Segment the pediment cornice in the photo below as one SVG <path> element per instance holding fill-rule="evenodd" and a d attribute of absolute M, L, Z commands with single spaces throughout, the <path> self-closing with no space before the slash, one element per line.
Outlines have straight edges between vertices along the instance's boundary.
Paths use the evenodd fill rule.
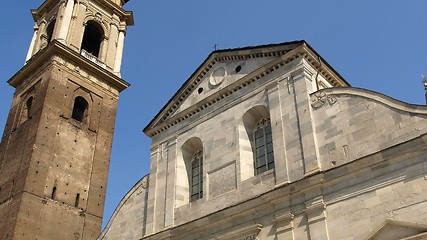
<path fill-rule="evenodd" d="M 213 52 L 182 86 L 166 105 L 149 124 L 143 131 L 151 138 L 197 114 L 209 107 L 218 103 L 224 99 L 232 96 L 238 91 L 249 86 L 253 83 L 295 60 L 303 58 L 325 79 L 336 87 L 350 85 L 324 61 L 320 57 L 310 46 L 303 41 L 295 42 L 289 45 L 268 45 L 257 48 L 246 48 L 231 50 L 223 50 Z M 252 72 L 214 94 L 204 99 L 195 105 L 188 108 L 177 114 L 174 114 L 180 106 L 197 87 L 210 71 L 218 62 L 235 61 L 243 61 L 249 59 L 264 58 L 272 57 L 276 59 L 262 67 Z"/>

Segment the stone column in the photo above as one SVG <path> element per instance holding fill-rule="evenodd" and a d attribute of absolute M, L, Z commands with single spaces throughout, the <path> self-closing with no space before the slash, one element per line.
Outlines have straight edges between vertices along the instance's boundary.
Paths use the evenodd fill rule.
<path fill-rule="evenodd" d="M 105 63 L 108 49 L 108 39 L 104 34 L 100 48 L 100 52 L 99 59 L 101 62 Z"/>
<path fill-rule="evenodd" d="M 174 209 L 175 187 L 176 183 L 175 182 L 176 176 L 175 178 L 176 171 L 175 167 L 176 165 L 177 143 L 177 138 L 172 139 L 168 142 L 167 149 L 168 149 L 167 154 L 167 158 L 166 165 L 167 163 L 166 174 L 166 184 L 165 195 L 167 200 L 165 204 L 165 211 L 164 222 L 165 220 L 164 226 L 167 227 L 172 226 L 174 222 Z"/>
<path fill-rule="evenodd" d="M 157 187 L 157 178 L 158 166 L 158 161 L 160 157 L 160 153 L 161 149 L 160 146 L 151 146 L 150 151 L 151 152 L 150 159 L 150 181 L 148 189 L 147 209 L 146 230 L 146 234 L 148 235 L 154 233 L 155 229 L 155 224 L 157 215 L 156 213 L 157 207 L 158 207 L 156 203 Z"/>
<path fill-rule="evenodd" d="M 326 207 L 322 200 L 321 202 L 313 203 L 306 204 L 306 211 L 305 211 L 307 218 L 307 224 L 308 226 L 310 239 L 315 240 L 325 240 L 329 239 L 328 234 L 326 222 L 326 213 L 325 211 Z"/>
<path fill-rule="evenodd" d="M 125 31 L 120 29 L 119 34 L 117 46 L 117 50 L 115 58 L 114 69 L 114 73 L 120 77 L 120 72 L 122 60 L 123 50 L 125 34 Z"/>
<path fill-rule="evenodd" d="M 119 35 L 118 27 L 115 23 L 111 23 L 110 26 L 110 34 L 108 40 L 108 45 L 106 58 L 105 62 L 107 66 L 111 69 L 115 68 L 114 67 L 116 53 L 117 47 L 117 43 Z"/>
<path fill-rule="evenodd" d="M 39 51 L 41 47 L 42 43 L 42 37 L 44 30 L 45 32 L 46 22 L 44 21 L 42 21 L 39 26 L 38 28 L 37 37 L 36 35 L 35 45 L 32 54 L 33 55 Z"/>
<path fill-rule="evenodd" d="M 273 143 L 275 166 L 276 184 L 285 183 L 289 183 L 289 177 L 287 160 L 288 162 L 285 145 L 283 125 L 281 100 L 280 96 L 284 78 L 279 78 L 276 82 L 268 91 L 268 95 L 270 112 L 270 116 L 273 138 Z"/>
<path fill-rule="evenodd" d="M 69 30 L 73 11 L 74 5 L 74 0 L 68 0 L 62 10 L 62 15 L 60 18 L 57 26 L 59 27 L 54 38 L 55 39 L 56 39 L 62 43 L 66 44 L 67 35 Z"/>
<path fill-rule="evenodd" d="M 292 82 L 295 93 L 295 108 L 299 124 L 299 133 L 301 141 L 302 150 L 303 156 L 305 175 L 306 176 L 314 174 L 321 170 L 320 163 L 318 159 L 318 154 L 316 134 L 313 122 L 314 121 L 312 112 L 311 101 L 309 94 L 308 88 L 311 87 L 310 79 L 307 75 L 306 69 L 304 66 L 304 70 L 301 75 Z"/>
<path fill-rule="evenodd" d="M 35 43 L 37 39 L 38 33 L 38 27 L 36 24 L 34 27 L 34 33 L 29 47 L 25 61 L 25 65 L 26 63 L 33 55 L 34 47 L 35 47 Z"/>
<path fill-rule="evenodd" d="M 329 239 L 327 226 L 326 219 L 327 218 L 326 213 L 326 204 L 324 201 L 322 191 L 321 184 L 312 184 L 305 194 L 305 214 L 307 218 L 307 224 L 309 232 L 309 238 L 313 240 L 325 240 Z M 320 177 L 316 179 L 319 180 Z"/>
<path fill-rule="evenodd" d="M 274 220 L 276 227 L 276 232 L 277 240 L 292 240 L 294 239 L 294 235 L 293 231 L 294 227 L 293 224 L 294 216 L 292 213 L 288 212 L 288 213 L 280 215 Z"/>
<path fill-rule="evenodd" d="M 81 44 L 84 32 L 84 28 L 85 28 L 84 24 L 86 13 L 87 8 L 86 4 L 82 1 L 79 1 L 77 8 L 76 15 L 75 23 L 70 42 L 70 47 L 77 51 L 79 51 L 81 47 Z"/>
<path fill-rule="evenodd" d="M 300 65 L 292 74 L 289 78 L 285 80 L 280 91 L 281 93 L 282 117 L 284 132 L 286 155 L 288 160 L 289 176 L 291 182 L 316 173 L 321 170 L 320 162 L 318 158 L 318 154 L 316 134 L 313 122 L 314 122 L 311 104 L 310 94 L 311 84 L 306 67 L 303 64 L 305 60 L 301 60 Z"/>

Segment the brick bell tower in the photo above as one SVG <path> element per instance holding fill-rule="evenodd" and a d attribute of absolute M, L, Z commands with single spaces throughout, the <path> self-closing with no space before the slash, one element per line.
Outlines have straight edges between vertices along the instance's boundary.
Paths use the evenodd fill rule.
<path fill-rule="evenodd" d="M 127 0 L 47 0 L 37 9 L 32 11 L 35 24 L 35 30 L 26 59 L 26 64 L 7 82 L 16 89 L 0 146 L 0 239 L 37 239 L 42 240 L 55 239 L 95 239 L 100 234 L 115 118 L 119 93 L 130 85 L 120 78 L 123 45 L 127 26 L 133 25 L 133 14 L 122 9 Z"/>

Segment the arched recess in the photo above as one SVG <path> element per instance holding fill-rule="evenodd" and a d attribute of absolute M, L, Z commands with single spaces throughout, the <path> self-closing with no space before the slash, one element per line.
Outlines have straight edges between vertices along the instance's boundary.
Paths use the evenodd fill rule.
<path fill-rule="evenodd" d="M 21 114 L 20 123 L 22 123 L 28 120 L 32 117 L 32 109 L 34 97 L 33 96 L 29 96 L 25 102 L 25 104 L 23 105 Z"/>
<path fill-rule="evenodd" d="M 98 58 L 100 54 L 102 48 L 102 44 L 104 37 L 104 30 L 101 25 L 97 22 L 93 20 L 90 20 L 86 22 L 82 42 L 81 49 L 94 56 Z"/>
<path fill-rule="evenodd" d="M 89 112 L 89 104 L 87 100 L 83 97 L 81 96 L 77 96 L 74 100 L 72 114 L 72 118 L 80 122 L 85 123 L 86 123 L 88 118 Z"/>
<path fill-rule="evenodd" d="M 267 150 L 267 146 L 271 153 L 268 154 L 271 161 L 272 153 L 272 148 L 271 127 L 269 109 L 263 105 L 257 105 L 245 112 L 242 118 L 243 124 L 240 125 L 239 130 L 239 142 L 241 182 L 255 175 L 261 171 L 265 171 L 257 165 L 257 156 L 259 161 L 260 154 L 259 150 Z M 267 170 L 274 168 L 274 158 L 272 164 L 270 163 L 270 168 L 268 168 L 267 156 L 265 157 Z M 256 135 L 262 135 L 265 139 L 258 138 L 258 145 Z M 260 144 L 261 140 L 264 145 Z"/>
<path fill-rule="evenodd" d="M 47 25 L 46 32 L 46 38 L 47 44 L 51 42 L 52 40 L 53 35 L 56 21 L 56 19 L 54 19 Z"/>
<path fill-rule="evenodd" d="M 46 28 L 45 28 L 43 33 L 40 38 L 40 45 L 39 45 L 41 49 L 45 47 L 52 41 L 55 28 L 56 23 L 56 19 L 54 18 L 48 23 Z"/>
<path fill-rule="evenodd" d="M 203 198 L 204 181 L 203 168 L 203 145 L 201 139 L 197 137 L 193 137 L 189 139 L 182 145 L 180 153 L 178 157 L 177 166 L 176 206 L 181 206 L 190 202 L 198 199 Z"/>

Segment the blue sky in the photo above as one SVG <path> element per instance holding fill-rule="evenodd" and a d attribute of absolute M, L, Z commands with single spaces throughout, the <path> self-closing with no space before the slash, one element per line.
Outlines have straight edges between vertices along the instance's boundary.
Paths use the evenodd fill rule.
<path fill-rule="evenodd" d="M 421 73 L 427 74 L 427 1 L 423 0 L 399 1 L 395 0 L 357 1 L 328 0 L 322 1 L 315 0 L 295 1 L 271 0 L 220 0 L 214 1 L 192 0 L 169 1 L 161 0 L 130 0 L 125 9 L 133 11 L 135 18 L 135 26 L 129 28 L 125 42 L 125 49 L 122 67 L 122 77 L 133 85 L 122 93 L 119 104 L 110 168 L 104 222 L 104 226 L 120 200 L 137 181 L 149 172 L 149 153 L 150 139 L 143 134 L 142 130 L 182 84 L 213 50 L 214 44 L 219 44 L 218 49 L 223 49 L 300 40 L 304 39 L 338 71 L 352 86 L 376 91 L 406 102 L 425 105 L 424 91 L 421 81 Z M 2 133 L 12 99 L 13 89 L 5 82 L 22 67 L 33 32 L 33 21 L 29 9 L 36 8 L 44 1 L 38 0 L 26 1 L 20 0 L 8 4 L 0 16 L 4 28 L 0 40 L 0 133 Z"/>

